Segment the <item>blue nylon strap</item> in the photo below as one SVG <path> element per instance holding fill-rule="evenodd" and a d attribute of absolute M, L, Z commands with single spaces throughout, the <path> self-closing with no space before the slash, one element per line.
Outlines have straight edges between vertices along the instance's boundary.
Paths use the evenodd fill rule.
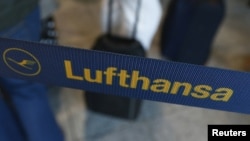
<path fill-rule="evenodd" d="M 249 86 L 250 82 L 250 74 L 248 73 L 201 66 L 174 62 L 116 54 L 112 53 L 81 49 L 52 45 L 48 45 L 37 43 L 8 39 L 0 38 L 0 52 L 2 56 L 0 63 L 0 76 L 4 77 L 8 77 L 35 81 L 47 84 L 86 90 L 89 91 L 111 94 L 136 98 L 164 102 L 227 111 L 250 114 L 250 90 Z"/>

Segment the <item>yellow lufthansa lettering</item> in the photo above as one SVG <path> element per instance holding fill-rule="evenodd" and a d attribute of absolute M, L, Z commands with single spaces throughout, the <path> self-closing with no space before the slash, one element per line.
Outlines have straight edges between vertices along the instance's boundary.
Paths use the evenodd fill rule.
<path fill-rule="evenodd" d="M 64 62 L 66 74 L 66 77 L 69 79 L 78 80 L 82 81 L 80 80 L 83 80 L 83 77 L 74 75 L 72 70 L 72 66 L 71 61 L 67 60 L 64 61 Z"/>
<path fill-rule="evenodd" d="M 86 81 L 90 82 L 94 83 L 92 82 L 98 83 L 102 83 L 102 71 L 98 70 L 96 70 L 95 77 L 96 78 L 92 78 L 91 75 L 91 70 L 89 69 L 84 69 L 84 73 L 85 79 Z"/>
<path fill-rule="evenodd" d="M 64 60 L 64 65 L 66 74 L 66 78 L 73 80 L 81 81 L 85 81 L 91 83 L 103 84 L 108 86 L 117 85 L 123 88 L 136 89 L 140 89 L 146 91 L 151 91 L 155 93 L 164 94 L 179 95 L 187 97 L 191 97 L 197 99 L 209 99 L 213 101 L 220 102 L 228 102 L 232 97 L 234 92 L 233 89 L 228 88 L 224 87 L 220 87 L 215 89 L 212 86 L 203 84 L 194 85 L 188 82 L 183 82 L 175 81 L 171 82 L 170 80 L 158 78 L 156 79 L 152 79 L 146 76 L 141 75 L 139 70 L 132 70 L 130 73 L 128 70 L 120 69 L 112 66 L 108 67 L 104 70 L 93 70 L 90 68 L 84 68 L 80 71 L 82 75 L 76 75 L 79 74 L 79 70 L 74 70 L 72 64 L 71 60 Z"/>
<path fill-rule="evenodd" d="M 113 77 L 116 76 L 115 70 L 116 72 L 117 70 L 117 68 L 113 67 L 108 67 L 106 71 L 104 73 L 106 76 L 106 84 L 108 85 L 112 85 L 113 83 Z"/>
<path fill-rule="evenodd" d="M 233 90 L 228 88 L 219 88 L 217 89 L 216 89 L 214 94 L 211 95 L 211 99 L 215 101 L 220 101 L 225 102 L 229 101 L 229 100 L 233 94 Z"/>
<path fill-rule="evenodd" d="M 157 79 L 153 81 L 153 83 L 150 88 L 152 90 L 150 91 L 157 92 L 168 93 L 171 87 L 171 82 L 169 80 L 161 79 Z"/>
<path fill-rule="evenodd" d="M 183 91 L 183 96 L 188 96 L 189 95 L 192 88 L 192 85 L 189 83 L 174 82 L 173 86 L 170 93 L 173 94 L 177 94 L 180 90 L 182 87 Z"/>
<path fill-rule="evenodd" d="M 132 72 L 131 85 L 130 84 L 131 88 L 137 88 L 138 82 L 141 81 L 142 83 L 142 90 L 148 90 L 150 85 L 150 81 L 148 77 L 143 76 L 139 76 L 139 71 L 134 71 Z"/>
<path fill-rule="evenodd" d="M 119 74 L 117 75 L 120 77 L 119 84 L 121 87 L 125 87 L 128 88 L 129 86 L 129 84 L 127 82 L 130 77 L 131 76 L 127 74 L 129 73 L 125 70 L 121 70 Z"/>
<path fill-rule="evenodd" d="M 212 87 L 207 85 L 198 85 L 194 87 L 194 92 L 191 93 L 192 97 L 201 99 L 208 98 L 210 95 L 210 93 L 212 89 Z"/>

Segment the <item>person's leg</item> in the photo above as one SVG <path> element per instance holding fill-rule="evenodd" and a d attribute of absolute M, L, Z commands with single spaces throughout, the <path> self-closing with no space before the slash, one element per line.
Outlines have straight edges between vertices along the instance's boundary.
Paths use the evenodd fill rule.
<path fill-rule="evenodd" d="M 161 38 L 161 54 L 170 60 L 174 61 L 194 64 L 201 65 L 205 65 L 209 58 L 212 44 L 215 36 L 223 20 L 225 13 L 225 7 L 224 0 L 202 0 L 204 1 L 196 0 L 172 0 L 167 10 L 165 20 L 164 18 L 163 26 Z"/>
<path fill-rule="evenodd" d="M 47 95 L 47 90 L 45 86 L 41 84 L 30 82 L 28 81 L 5 78 L 0 78 L 0 85 L 3 91 L 3 93 L 7 95 L 10 99 L 11 103 L 13 106 L 19 122 L 23 129 L 28 141 L 63 141 L 63 136 L 61 130 L 57 124 L 53 114 L 49 106 Z M 36 8 L 31 14 L 27 16 L 24 20 L 14 27 L 5 31 L 1 32 L 1 37 L 11 38 L 24 40 L 35 41 L 39 41 L 40 29 L 40 15 L 39 8 Z"/>
<path fill-rule="evenodd" d="M 168 6 L 165 17 L 163 23 L 163 27 L 161 31 L 161 52 L 165 58 L 175 61 L 177 60 L 179 51 L 179 48 L 182 44 L 184 39 L 185 39 L 189 24 L 195 10 L 195 6 L 193 3 L 196 1 L 180 0 L 171 0 L 169 5 Z"/>
<path fill-rule="evenodd" d="M 17 120 L 14 114 L 3 98 L 0 91 L 0 140 L 3 141 L 25 141 L 25 138 L 23 133 L 21 129 L 21 127 L 17 121 Z"/>
<path fill-rule="evenodd" d="M 141 4 L 139 12 L 139 17 L 136 34 L 136 39 L 141 42 L 141 43 L 146 51 L 147 50 L 151 47 L 151 43 L 156 32 L 159 26 L 162 14 L 162 9 L 159 0 L 141 0 Z M 114 0 L 112 10 L 113 8 L 112 17 L 112 34 L 121 36 L 126 37 L 131 37 L 135 24 L 138 0 Z M 109 0 L 103 0 L 102 3 L 102 32 L 107 33 L 108 8 L 109 6 L 108 7 Z"/>

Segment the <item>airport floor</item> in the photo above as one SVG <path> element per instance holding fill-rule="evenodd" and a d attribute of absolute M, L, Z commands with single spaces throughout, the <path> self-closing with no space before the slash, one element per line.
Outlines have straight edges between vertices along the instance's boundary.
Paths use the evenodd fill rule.
<path fill-rule="evenodd" d="M 131 121 L 111 117 L 91 112 L 87 110 L 84 100 L 84 91 L 80 90 L 54 86 L 52 86 L 49 93 L 50 101 L 56 117 L 65 134 L 66 141 L 207 141 L 207 126 L 210 124 L 250 124 L 250 115 L 222 111 L 185 106 L 144 100 L 140 114 L 137 120 Z M 226 16 L 215 38 L 212 48 L 211 56 L 206 66 L 243 71 L 250 71 L 250 42 L 249 38 L 250 34 L 250 8 L 247 4 L 247 0 L 231 0 L 226 2 Z M 59 44 L 69 46 L 80 48 L 90 48 L 96 38 L 100 34 L 99 15 L 100 9 L 99 4 L 100 0 L 58 0 L 58 4 L 56 10 L 52 0 L 43 0 L 42 4 L 43 16 L 45 17 L 52 11 L 55 17 L 58 34 Z M 149 58 L 163 59 L 159 52 L 159 34 L 156 34 L 154 41 L 148 55 Z"/>

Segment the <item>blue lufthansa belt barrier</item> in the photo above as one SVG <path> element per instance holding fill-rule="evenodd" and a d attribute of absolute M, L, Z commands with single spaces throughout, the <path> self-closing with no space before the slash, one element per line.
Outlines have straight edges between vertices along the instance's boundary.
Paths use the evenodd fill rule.
<path fill-rule="evenodd" d="M 106 93 L 142 99 L 192 106 L 234 112 L 250 114 L 250 74 L 248 73 L 221 69 L 195 65 L 159 60 L 147 58 L 116 54 L 112 53 L 81 49 L 52 45 L 48 45 L 24 41 L 0 38 L 0 52 L 2 56 L 0 63 L 0 76 L 4 77 L 8 77 L 35 81 L 47 84 L 73 88 L 102 93 Z"/>

